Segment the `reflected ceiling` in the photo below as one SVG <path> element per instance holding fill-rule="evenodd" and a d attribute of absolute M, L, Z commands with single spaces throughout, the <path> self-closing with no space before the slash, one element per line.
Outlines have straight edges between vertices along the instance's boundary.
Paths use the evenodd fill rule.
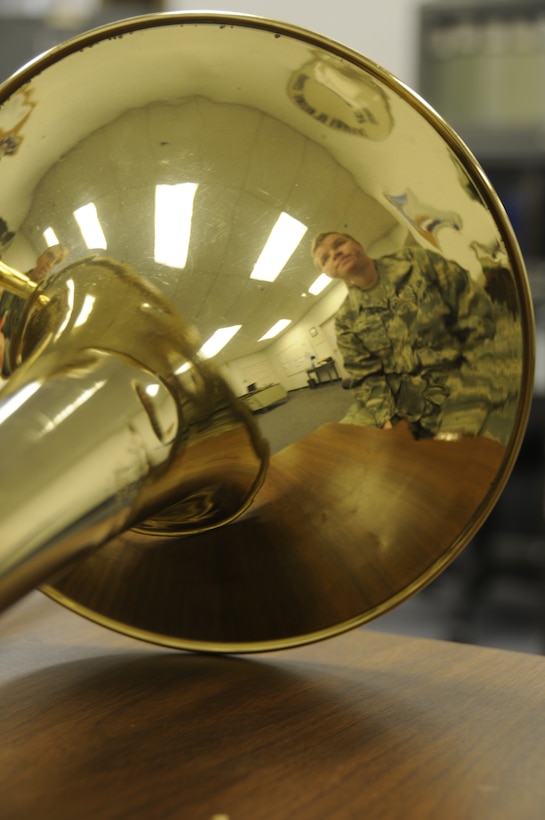
<path fill-rule="evenodd" d="M 50 227 L 69 252 L 68 262 L 88 253 L 73 214 L 76 209 L 94 202 L 108 249 L 92 249 L 133 265 L 183 304 L 204 343 L 219 326 L 242 326 L 217 359 L 224 362 L 264 349 L 271 342 L 257 341 L 280 319 L 296 323 L 320 298 L 307 293 L 317 274 L 309 255 L 311 236 L 330 227 L 354 233 L 373 255 L 394 250 L 406 242 L 422 241 L 401 201 L 444 215 L 443 250 L 469 267 L 480 268 L 471 243 L 474 239 L 490 251 L 498 242 L 490 215 L 458 181 L 456 161 L 434 129 L 421 123 L 413 107 L 359 69 L 336 56 L 270 30 L 254 31 L 251 54 L 246 47 L 247 29 L 223 25 L 220 17 L 203 26 L 189 22 L 143 31 L 136 30 L 78 49 L 31 80 L 0 112 L 0 128 L 28 118 L 17 154 L 17 194 L 14 190 L 13 161 L 0 164 L 0 214 L 17 236 L 4 257 L 9 264 L 24 269 L 43 247 L 43 231 Z M 155 262 L 153 250 L 155 184 L 196 183 L 188 262 L 179 277 Z M 306 226 L 304 237 L 274 284 L 248 279 L 279 214 L 286 213 Z M 255 53 L 275 67 L 274 72 L 255 72 Z M 121 67 L 137 60 L 139 81 Z M 428 167 L 415 163 L 424 149 Z M 458 223 L 463 224 L 465 236 L 460 240 Z"/>
<path fill-rule="evenodd" d="M 390 213 L 358 187 L 352 175 L 333 159 L 327 149 L 259 110 L 193 97 L 182 102 L 157 103 L 130 110 L 92 134 L 63 156 L 38 184 L 31 208 L 20 229 L 36 247 L 49 226 L 75 259 L 89 253 L 73 213 L 80 207 L 93 202 L 106 239 L 104 253 L 139 270 L 162 288 L 194 322 L 204 342 L 217 329 L 219 316 L 223 326 L 243 325 L 225 353 L 231 359 L 265 348 L 258 341 L 279 318 L 297 322 L 317 299 L 307 292 L 318 274 L 310 257 L 311 228 L 329 220 L 354 222 L 356 215 L 365 215 L 365 233 L 374 238 L 386 235 L 398 225 Z M 196 184 L 187 264 L 177 274 L 154 260 L 156 185 Z M 277 218 L 283 211 L 308 227 L 305 235 L 274 284 L 249 278 Z M 318 181 L 319 195 L 309 197 L 309 187 Z M 182 217 L 172 230 L 183 231 Z"/>

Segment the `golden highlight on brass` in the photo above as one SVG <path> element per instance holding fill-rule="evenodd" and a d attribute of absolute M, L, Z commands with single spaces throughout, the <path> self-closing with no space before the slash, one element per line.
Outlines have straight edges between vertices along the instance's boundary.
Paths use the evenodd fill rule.
<path fill-rule="evenodd" d="M 531 398 L 534 346 L 532 308 L 523 260 L 501 204 L 472 155 L 446 123 L 385 70 L 342 45 L 295 26 L 241 15 L 191 12 L 140 17 L 89 32 L 45 54 L 0 86 L 0 288 L 0 335 L 4 383 L 0 390 L 0 440 L 4 457 L 0 501 L 0 607 L 8 606 L 35 586 L 72 609 L 116 630 L 167 646 L 218 652 L 251 652 L 318 640 L 367 622 L 394 607 L 436 577 L 465 546 L 484 520 L 505 484 L 521 443 Z M 297 417 L 295 396 L 334 396 L 329 415 Z M 270 438 L 273 420 L 284 435 Z"/>

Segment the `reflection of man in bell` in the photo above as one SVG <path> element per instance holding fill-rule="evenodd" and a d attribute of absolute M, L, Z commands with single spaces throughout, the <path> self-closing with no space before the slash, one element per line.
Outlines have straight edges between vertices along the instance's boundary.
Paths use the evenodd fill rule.
<path fill-rule="evenodd" d="M 5 348 L 2 369 L 2 376 L 6 377 L 10 375 L 11 371 L 9 360 L 9 343 L 20 322 L 26 300 L 6 290 L 0 298 L 0 320 L 2 324 L 1 332 L 5 338 L 1 341 Z M 66 258 L 67 252 L 65 248 L 58 244 L 49 247 L 37 258 L 34 268 L 27 274 L 34 282 L 38 283 Z"/>
<path fill-rule="evenodd" d="M 462 435 L 487 435 L 487 420 L 494 397 L 493 373 L 488 372 L 495 333 L 494 307 L 489 297 L 458 264 L 419 247 L 407 247 L 390 255 L 372 259 L 359 242 L 347 234 L 328 232 L 317 236 L 312 243 L 312 255 L 317 266 L 330 277 L 344 281 L 349 291 L 336 316 L 337 342 L 355 399 L 343 422 L 391 429 L 399 420 L 405 420 L 416 438 L 455 438 Z"/>

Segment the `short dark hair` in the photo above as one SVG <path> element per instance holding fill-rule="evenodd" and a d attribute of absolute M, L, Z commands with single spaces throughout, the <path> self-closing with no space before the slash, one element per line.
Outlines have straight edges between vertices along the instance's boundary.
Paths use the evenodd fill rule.
<path fill-rule="evenodd" d="M 61 263 L 67 257 L 68 253 L 67 249 L 60 244 L 54 244 L 48 247 L 39 255 L 42 256 L 46 254 L 55 260 L 55 266 Z"/>
<path fill-rule="evenodd" d="M 316 252 L 318 248 L 329 235 L 335 234 L 346 237 L 351 240 L 360 244 L 353 236 L 345 232 L 333 230 L 329 230 L 318 234 L 313 238 L 311 245 L 311 254 L 314 260 Z"/>

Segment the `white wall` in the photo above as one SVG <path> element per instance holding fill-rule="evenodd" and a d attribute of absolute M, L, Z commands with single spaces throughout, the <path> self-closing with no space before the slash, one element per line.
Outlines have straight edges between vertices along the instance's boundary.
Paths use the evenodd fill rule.
<path fill-rule="evenodd" d="M 228 11 L 255 15 L 298 25 L 342 43 L 378 63 L 412 88 L 416 86 L 417 76 L 416 70 L 418 9 L 423 0 L 362 0 L 359 4 L 353 0 L 337 0 L 332 3 L 320 4 L 313 0 L 242 0 L 224 0 L 220 2 L 194 3 L 165 0 L 165 10 L 174 11 L 206 10 L 211 11 Z"/>
<path fill-rule="evenodd" d="M 315 356 L 316 362 L 333 356 L 341 375 L 346 375 L 342 366 L 342 358 L 337 349 L 333 331 L 330 325 L 340 305 L 346 296 L 346 287 L 341 283 L 336 283 L 313 306 L 297 324 L 285 332 L 262 352 L 231 361 L 219 368 L 222 374 L 235 393 L 240 396 L 246 393 L 248 384 L 254 382 L 260 387 L 277 382 L 281 383 L 287 390 L 295 390 L 308 386 L 308 377 L 306 370 L 312 363 L 310 356 Z M 316 335 L 310 334 L 311 327 Z"/>

